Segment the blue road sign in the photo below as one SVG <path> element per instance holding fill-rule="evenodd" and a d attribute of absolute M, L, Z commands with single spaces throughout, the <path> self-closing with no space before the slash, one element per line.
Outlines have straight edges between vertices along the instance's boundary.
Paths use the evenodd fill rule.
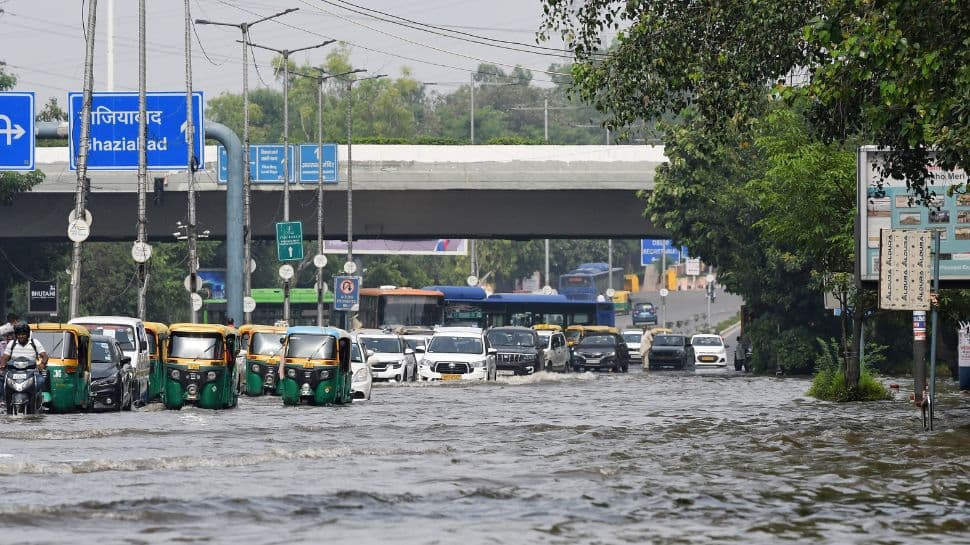
<path fill-rule="evenodd" d="M 280 144 L 264 144 L 254 145 L 250 144 L 250 181 L 254 183 L 283 183 L 284 173 L 284 146 Z M 225 183 L 228 177 L 228 159 L 224 146 L 218 146 L 218 182 Z M 295 172 L 294 165 L 298 146 L 290 144 L 289 175 L 290 182 L 295 182 Z"/>
<path fill-rule="evenodd" d="M 93 93 L 90 120 L 90 143 L 86 168 L 93 170 L 138 170 L 138 141 L 139 113 L 137 93 L 125 92 L 121 93 Z M 147 139 L 147 169 L 154 170 L 187 169 L 188 165 L 186 134 L 186 93 L 172 92 L 153 92 L 146 95 Z M 68 93 L 68 101 L 70 125 L 69 149 L 71 170 L 76 170 L 81 128 L 83 93 Z M 195 154 L 200 164 L 204 164 L 203 92 L 193 92 L 193 119 Z"/>
<path fill-rule="evenodd" d="M 300 146 L 300 182 L 318 182 L 320 172 L 319 155 L 320 147 L 316 145 L 305 144 Z M 322 158 L 322 169 L 324 183 L 337 183 L 338 179 L 337 144 L 327 143 L 322 146 L 323 157 Z"/>
<path fill-rule="evenodd" d="M 674 263 L 682 257 L 687 255 L 687 251 L 686 247 L 674 247 L 671 240 L 655 239 L 641 239 L 641 266 L 647 266 L 655 262 L 662 260 L 665 252 L 667 264 Z"/>
<path fill-rule="evenodd" d="M 35 98 L 33 92 L 1 92 L 0 97 L 0 170 L 30 171 L 35 169 L 35 157 L 34 153 L 35 145 L 34 110 Z"/>
<path fill-rule="evenodd" d="M 290 222 L 282 222 L 276 223 L 276 236 L 278 259 L 282 261 L 302 260 L 304 256 L 303 247 L 302 222 L 298 221 L 292 221 Z"/>
<path fill-rule="evenodd" d="M 352 311 L 359 303 L 359 295 L 360 277 L 356 276 L 335 276 L 334 281 L 334 310 L 341 311 Z"/>

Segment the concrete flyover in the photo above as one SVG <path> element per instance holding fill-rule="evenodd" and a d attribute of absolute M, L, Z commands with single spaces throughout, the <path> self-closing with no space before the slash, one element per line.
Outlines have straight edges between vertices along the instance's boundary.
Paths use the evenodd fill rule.
<path fill-rule="evenodd" d="M 636 146 L 447 146 L 353 145 L 353 233 L 355 239 L 496 238 L 519 239 L 550 238 L 642 238 L 666 236 L 642 216 L 644 204 L 636 195 L 637 190 L 653 190 L 655 168 L 665 161 L 662 147 Z M 37 165 L 47 178 L 30 192 L 16 195 L 12 204 L 0 206 L 8 226 L 0 236 L 41 240 L 65 240 L 68 215 L 73 208 L 76 174 L 68 169 L 68 148 L 37 148 Z M 90 240 L 134 240 L 136 228 L 136 172 L 90 171 L 91 185 L 88 208 L 94 217 Z M 149 239 L 171 241 L 177 221 L 186 221 L 186 172 L 149 172 Z M 205 171 L 197 173 L 198 227 L 209 230 L 211 239 L 224 239 L 227 229 L 225 183 L 217 183 L 216 147 L 207 145 Z M 276 222 L 282 220 L 282 183 L 253 183 L 253 236 L 257 239 L 274 239 Z M 347 189 L 346 146 L 339 146 L 340 183 L 325 185 L 325 239 L 346 239 L 347 215 Z M 316 184 L 292 184 L 290 194 L 291 220 L 303 220 L 306 239 L 316 239 Z M 152 178 L 167 177 L 161 203 L 152 202 Z M 241 218 L 229 221 L 227 225 L 242 228 Z"/>

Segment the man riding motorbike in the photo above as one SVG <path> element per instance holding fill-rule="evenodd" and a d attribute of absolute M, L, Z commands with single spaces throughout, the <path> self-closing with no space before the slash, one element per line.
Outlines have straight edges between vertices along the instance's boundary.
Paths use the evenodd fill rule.
<path fill-rule="evenodd" d="M 38 389 L 43 392 L 46 388 L 46 366 L 49 358 L 46 350 L 39 340 L 31 338 L 30 326 L 26 323 L 18 323 L 14 328 L 15 339 L 7 344 L 0 359 L 0 375 L 4 372 L 9 360 L 24 357 L 37 360 L 37 368 L 41 375 L 38 381 Z"/>

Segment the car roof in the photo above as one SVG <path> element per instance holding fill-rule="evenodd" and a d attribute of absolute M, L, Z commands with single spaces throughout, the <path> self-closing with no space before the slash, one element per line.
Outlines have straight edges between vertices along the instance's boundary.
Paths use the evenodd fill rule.
<path fill-rule="evenodd" d="M 494 330 L 502 330 L 523 331 L 533 333 L 537 331 L 530 328 L 522 326 L 498 326 L 490 328 L 489 327 L 489 331 Z"/>
<path fill-rule="evenodd" d="M 709 337 L 721 339 L 721 336 L 717 334 L 700 333 L 692 335 L 692 338 L 699 337 Z"/>
<path fill-rule="evenodd" d="M 355 335 L 359 337 L 361 336 L 368 337 L 377 337 L 396 338 L 400 336 L 396 333 L 386 331 L 377 329 L 363 329 L 355 332 Z"/>
<path fill-rule="evenodd" d="M 643 331 L 639 329 L 623 329 L 622 331 L 621 329 L 621 334 L 637 334 L 642 335 Z"/>
<path fill-rule="evenodd" d="M 480 335 L 484 332 L 481 328 L 475 327 L 451 326 L 446 327 L 440 327 L 435 330 L 434 334 L 444 333 L 451 334 L 459 333 L 468 334 L 475 334 Z"/>

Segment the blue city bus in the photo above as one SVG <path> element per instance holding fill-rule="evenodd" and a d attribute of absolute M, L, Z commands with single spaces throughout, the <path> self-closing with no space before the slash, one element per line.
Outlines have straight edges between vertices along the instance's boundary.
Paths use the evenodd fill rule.
<path fill-rule="evenodd" d="M 585 263 L 566 273 L 559 275 L 559 293 L 569 299 L 574 300 L 595 300 L 598 295 L 605 295 L 608 288 L 622 289 L 624 285 L 623 269 L 619 267 L 609 268 L 608 263 Z"/>
<path fill-rule="evenodd" d="M 530 326 L 541 323 L 560 325 L 564 328 L 570 325 L 602 325 L 615 326 L 615 311 L 612 303 L 593 300 L 572 300 L 562 295 L 551 295 L 516 293 L 500 293 L 488 295 L 482 288 L 457 286 L 431 286 L 424 288 L 438 291 L 444 294 L 443 325 L 456 325 L 486 327 L 513 325 Z"/>

